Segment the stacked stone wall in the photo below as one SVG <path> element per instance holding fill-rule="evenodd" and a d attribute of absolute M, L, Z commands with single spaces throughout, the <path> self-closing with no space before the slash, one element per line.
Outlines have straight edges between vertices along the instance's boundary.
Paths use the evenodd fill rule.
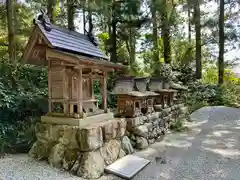
<path fill-rule="evenodd" d="M 163 109 L 159 109 L 159 112 L 155 112 L 149 115 L 132 118 L 126 118 L 127 124 L 127 133 L 133 147 L 137 149 L 144 149 L 146 148 L 157 140 L 161 140 L 165 134 L 168 129 L 170 121 L 174 121 L 178 118 L 185 117 L 187 114 L 187 108 L 183 106 L 185 105 L 183 104 L 178 104 Z"/>
<path fill-rule="evenodd" d="M 169 122 L 173 121 L 177 118 L 186 116 L 187 110 L 183 104 L 178 104 L 147 115 L 134 118 L 117 118 L 99 123 L 97 123 L 80 128 L 78 126 L 60 125 L 56 125 L 40 123 L 36 124 L 35 128 L 37 140 L 33 145 L 29 153 L 30 156 L 38 160 L 47 160 L 49 164 L 55 167 L 69 171 L 75 175 L 89 179 L 95 179 L 100 177 L 103 173 L 106 166 L 114 162 L 125 155 L 134 153 L 134 149 L 144 149 L 157 140 L 163 138 L 168 128 Z"/>
<path fill-rule="evenodd" d="M 112 163 L 121 157 L 125 156 L 126 146 L 127 145 L 123 146 L 124 150 L 122 148 L 122 140 L 126 130 L 126 122 L 124 118 L 120 119 L 115 119 L 92 125 L 82 128 L 77 127 L 79 126 L 59 125 L 55 125 L 40 123 L 36 124 L 35 128 L 37 140 L 33 145 L 29 153 L 30 156 L 39 160 L 47 160 L 49 164 L 55 167 L 59 168 L 64 169 L 71 172 L 76 175 L 86 178 L 91 179 L 100 177 L 104 171 L 104 167 Z"/>

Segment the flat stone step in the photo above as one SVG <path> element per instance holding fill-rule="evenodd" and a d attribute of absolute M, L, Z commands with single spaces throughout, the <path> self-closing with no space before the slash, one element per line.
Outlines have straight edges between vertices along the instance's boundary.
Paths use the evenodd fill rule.
<path fill-rule="evenodd" d="M 105 171 L 112 174 L 116 175 L 125 179 L 130 179 L 132 178 L 146 166 L 150 163 L 150 160 L 149 160 L 132 155 L 128 155 L 116 161 L 112 164 L 105 168 Z"/>
<path fill-rule="evenodd" d="M 46 116 L 42 116 L 41 118 L 41 122 L 45 123 L 54 124 L 70 125 L 75 126 L 79 126 L 81 128 L 90 125 L 94 124 L 108 120 L 113 119 L 114 117 L 112 112 L 108 112 L 110 113 L 104 113 L 95 115 L 81 119 L 65 117 L 60 117 Z"/>

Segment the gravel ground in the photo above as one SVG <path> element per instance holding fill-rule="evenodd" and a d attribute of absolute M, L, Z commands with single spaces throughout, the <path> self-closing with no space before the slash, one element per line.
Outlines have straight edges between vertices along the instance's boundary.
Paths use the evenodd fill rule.
<path fill-rule="evenodd" d="M 152 160 L 152 163 L 149 165 L 133 178 L 135 180 L 216 180 L 240 180 L 240 109 L 221 107 L 205 107 L 192 114 L 191 118 L 196 121 L 187 124 L 191 128 L 187 133 L 170 134 L 165 137 L 163 141 L 155 143 L 145 150 L 136 153 L 136 155 L 147 158 Z M 60 171 L 57 169 L 49 167 L 46 163 L 36 161 L 28 158 L 26 154 L 20 154 L 16 155 L 9 155 L 2 159 L 0 159 L 0 177 L 4 180 L 74 180 L 81 180 L 81 178 L 73 176 L 66 172 Z M 99 180 L 120 180 L 121 178 L 111 175 L 106 174 Z"/>

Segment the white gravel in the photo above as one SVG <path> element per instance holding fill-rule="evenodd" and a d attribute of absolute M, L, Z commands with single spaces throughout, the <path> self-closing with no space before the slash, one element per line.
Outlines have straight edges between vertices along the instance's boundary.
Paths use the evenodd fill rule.
<path fill-rule="evenodd" d="M 134 180 L 214 180 L 240 180 L 240 109 L 223 107 L 205 107 L 193 113 L 191 117 L 196 121 L 188 124 L 191 130 L 186 133 L 171 134 L 167 135 L 163 141 L 153 144 L 146 150 L 136 153 L 136 155 L 148 158 L 153 159 L 157 156 L 163 156 L 166 162 L 162 163 L 159 159 L 155 160 L 137 175 L 134 178 Z M 81 178 L 70 175 L 70 174 L 51 167 L 47 164 L 43 162 L 38 162 L 27 157 L 26 153 L 25 154 L 9 155 L 2 159 L 0 159 L 0 177 L 4 180 L 77 180 L 81 180 Z M 104 175 L 100 180 L 114 180 L 121 179 L 112 175 Z"/>

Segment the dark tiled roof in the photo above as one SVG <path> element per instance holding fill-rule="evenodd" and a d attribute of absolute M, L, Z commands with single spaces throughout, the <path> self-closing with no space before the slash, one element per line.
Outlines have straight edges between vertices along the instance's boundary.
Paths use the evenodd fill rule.
<path fill-rule="evenodd" d="M 53 46 L 58 49 L 68 52 L 73 52 L 71 53 L 79 54 L 91 57 L 107 59 L 109 58 L 101 51 L 99 47 L 94 45 L 90 40 L 88 36 L 80 33 L 56 26 L 52 24 L 51 25 L 51 31 L 46 31 L 44 27 L 38 22 L 37 24 L 43 33 L 51 44 Z"/>

